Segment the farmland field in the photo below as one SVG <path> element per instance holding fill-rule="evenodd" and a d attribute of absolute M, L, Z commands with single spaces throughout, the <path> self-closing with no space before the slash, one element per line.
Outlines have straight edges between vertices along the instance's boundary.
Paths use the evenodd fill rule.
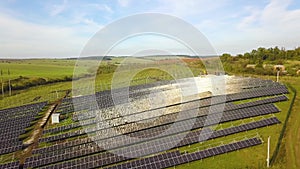
<path fill-rule="evenodd" d="M 20 76 L 34 78 L 39 78 L 37 77 L 49 79 L 63 78 L 66 76 L 72 76 L 73 74 L 74 66 L 76 62 L 76 60 L 72 60 L 52 59 L 39 59 L 17 60 L 6 60 L 2 59 L 1 61 L 0 59 L 0 68 L 3 72 L 3 78 L 8 80 L 8 76 L 7 72 L 9 69 L 10 73 L 10 78 L 13 79 L 17 78 Z M 82 73 L 87 73 L 88 64 L 87 62 L 87 67 L 86 69 L 82 69 Z"/>

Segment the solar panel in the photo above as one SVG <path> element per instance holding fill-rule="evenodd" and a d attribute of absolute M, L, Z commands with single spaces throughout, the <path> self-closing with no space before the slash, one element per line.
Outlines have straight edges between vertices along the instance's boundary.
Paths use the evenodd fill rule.
<path fill-rule="evenodd" d="M 178 165 L 190 162 L 197 160 L 199 160 L 213 156 L 223 154 L 231 151 L 234 149 L 236 150 L 261 144 L 262 143 L 260 139 L 256 138 L 251 138 L 251 139 L 239 141 L 237 142 L 224 145 L 211 148 L 192 153 L 178 155 L 167 158 L 163 160 L 154 161 L 152 166 L 156 166 L 156 168 L 164 168 L 171 167 L 175 165 Z M 137 168 L 146 168 L 150 165 L 146 164 L 142 163 L 136 163 L 136 161 L 140 161 L 144 159 L 139 159 L 139 160 L 127 162 L 132 169 Z M 120 164 L 112 167 L 105 167 L 105 169 L 109 169 L 120 168 L 122 167 L 117 167 L 125 164 Z"/>
<path fill-rule="evenodd" d="M 250 123 L 250 124 L 245 124 L 241 126 L 250 126 L 251 123 L 252 124 L 262 124 L 263 121 L 267 121 L 270 123 L 268 123 L 269 125 L 274 124 L 270 122 L 274 121 L 273 122 L 277 123 L 278 121 L 276 117 L 271 117 L 273 118 L 269 118 L 273 120 L 271 121 L 269 119 L 265 119 L 261 121 L 255 122 Z M 195 141 L 185 142 L 183 143 L 186 145 L 191 144 L 195 142 L 197 142 L 197 140 L 193 140 Z M 225 129 L 223 130 L 217 131 L 214 133 L 222 132 L 224 133 L 224 131 L 229 130 L 231 129 Z M 256 127 L 262 127 L 262 125 L 256 126 L 258 125 L 252 125 L 252 129 Z M 214 134 L 213 134 L 211 138 L 215 138 L 218 137 Z M 236 126 L 238 127 L 234 127 L 237 128 L 242 127 L 240 126 Z M 248 129 L 250 129 L 249 127 Z"/>

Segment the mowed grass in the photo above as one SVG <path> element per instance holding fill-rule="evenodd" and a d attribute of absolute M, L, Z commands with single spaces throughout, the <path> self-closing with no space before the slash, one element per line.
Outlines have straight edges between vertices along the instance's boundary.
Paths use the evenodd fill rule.
<path fill-rule="evenodd" d="M 300 156 L 300 114 L 299 116 L 300 110 L 300 78 L 298 77 L 283 77 L 282 76 L 281 81 L 288 83 L 294 87 L 297 91 L 297 94 L 295 102 L 292 109 L 291 115 L 289 119 L 286 132 L 283 139 L 283 143 L 280 150 L 279 155 L 275 162 L 275 165 L 286 162 L 286 168 L 292 169 L 296 169 L 300 168 L 300 160 L 299 162 Z"/>

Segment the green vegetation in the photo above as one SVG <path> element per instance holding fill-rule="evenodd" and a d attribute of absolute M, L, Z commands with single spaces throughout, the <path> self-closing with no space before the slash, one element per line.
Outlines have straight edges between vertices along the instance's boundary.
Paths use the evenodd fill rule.
<path fill-rule="evenodd" d="M 14 90 L 26 89 L 30 87 L 48 84 L 53 83 L 68 81 L 72 80 L 74 67 L 76 60 L 51 59 L 50 59 L 31 59 L 27 60 L 0 60 L 1 84 L 0 89 L 3 84 L 3 88 L 5 95 L 9 95 L 9 83 L 13 94 L 15 94 Z M 89 73 L 88 71 L 90 60 L 86 60 L 84 66 L 79 69 L 79 73 L 80 73 L 82 77 Z"/>
<path fill-rule="evenodd" d="M 19 78 L 20 76 L 30 78 L 43 78 L 47 80 L 52 79 L 62 79 L 67 76 L 68 77 L 72 76 L 76 60 L 58 59 L 35 59 L 15 60 L 11 60 L 3 59 L 1 60 L 0 61 L 0 68 L 2 71 L 4 80 L 8 80 L 8 78 L 15 79 Z M 91 60 L 87 60 L 86 63 L 86 67 L 82 67 L 82 74 L 87 73 L 87 69 Z M 8 75 L 8 69 L 10 73 L 10 75 Z"/>
<path fill-rule="evenodd" d="M 234 74 L 246 74 L 269 75 L 275 75 L 278 69 L 279 68 L 273 67 L 276 65 L 284 65 L 284 69 L 281 69 L 281 73 L 293 76 L 297 76 L 297 71 L 300 70 L 300 48 L 296 48 L 295 50 L 285 50 L 284 48 L 280 49 L 277 47 L 273 48 L 268 49 L 264 48 L 259 48 L 256 50 L 252 50 L 250 53 L 240 54 L 236 56 L 232 56 L 229 54 L 222 54 L 221 59 L 225 71 Z"/>
<path fill-rule="evenodd" d="M 295 101 L 292 107 L 290 116 L 287 123 L 287 127 L 285 132 L 283 138 L 278 155 L 273 165 L 273 168 L 283 168 L 296 169 L 300 167 L 300 163 L 298 159 L 300 158 L 300 134 L 299 136 L 300 130 L 300 118 L 299 114 L 300 106 L 300 95 L 299 97 L 300 88 L 299 83 L 300 85 L 300 78 L 287 76 L 283 76 L 280 80 L 281 82 L 286 83 L 290 85 L 294 88 L 296 89 L 297 93 Z M 268 76 L 264 77 L 258 76 L 256 77 L 265 78 L 271 78 Z M 287 109 L 289 108 L 288 106 Z"/>
<path fill-rule="evenodd" d="M 50 84 L 32 87 L 27 89 L 20 90 L 14 91 L 12 96 L 9 96 L 5 95 L 5 97 L 0 100 L 0 107 L 3 108 L 13 107 L 22 105 L 44 101 L 49 101 L 50 103 L 55 101 L 60 98 L 61 98 L 66 95 L 67 90 L 71 89 L 72 84 L 70 83 L 72 82 L 59 82 L 61 83 Z"/>

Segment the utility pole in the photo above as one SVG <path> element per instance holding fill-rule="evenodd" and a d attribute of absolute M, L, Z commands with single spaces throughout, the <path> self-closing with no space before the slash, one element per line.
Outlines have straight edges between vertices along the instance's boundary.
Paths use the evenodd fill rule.
<path fill-rule="evenodd" d="M 3 77 L 3 72 L 1 68 L 1 79 L 2 93 L 2 98 L 4 98 L 4 90 Z"/>
<path fill-rule="evenodd" d="M 58 93 L 56 89 L 56 97 L 58 100 Z"/>
<path fill-rule="evenodd" d="M 9 78 L 9 96 L 11 96 L 11 82 L 10 84 L 11 80 Z"/>
<path fill-rule="evenodd" d="M 11 82 L 10 77 L 10 72 L 8 68 L 8 72 L 9 82 L 9 96 L 11 96 L 11 85 L 10 80 Z"/>
<path fill-rule="evenodd" d="M 271 167 L 270 166 L 270 136 L 268 137 L 268 141 L 267 154 L 267 168 Z"/>

